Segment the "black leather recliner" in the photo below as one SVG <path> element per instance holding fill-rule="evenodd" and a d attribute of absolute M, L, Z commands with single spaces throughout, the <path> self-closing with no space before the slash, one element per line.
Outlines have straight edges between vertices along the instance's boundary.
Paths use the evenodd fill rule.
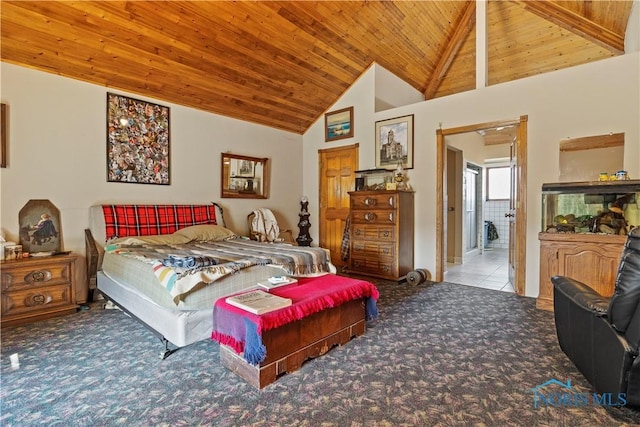
<path fill-rule="evenodd" d="M 640 357 L 638 356 L 640 343 L 640 226 L 628 233 L 617 275 L 614 293 L 611 298 L 602 297 L 591 288 L 576 280 L 561 276 L 556 276 L 551 279 L 554 286 L 554 311 L 556 329 L 560 347 L 591 384 L 597 394 L 611 393 L 615 403 L 620 393 L 625 393 L 627 405 L 640 406 Z"/>

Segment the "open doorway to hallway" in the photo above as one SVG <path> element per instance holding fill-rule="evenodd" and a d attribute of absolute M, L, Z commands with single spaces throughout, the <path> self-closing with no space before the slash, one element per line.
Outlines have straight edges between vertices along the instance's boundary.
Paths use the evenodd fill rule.
<path fill-rule="evenodd" d="M 447 176 L 446 180 L 447 198 L 447 252 L 444 281 L 490 289 L 515 292 L 509 276 L 509 217 L 512 193 L 510 187 L 510 156 L 511 144 L 515 138 L 515 126 L 511 126 L 500 141 L 487 146 L 486 131 L 476 131 L 447 136 L 445 140 L 447 148 Z"/>

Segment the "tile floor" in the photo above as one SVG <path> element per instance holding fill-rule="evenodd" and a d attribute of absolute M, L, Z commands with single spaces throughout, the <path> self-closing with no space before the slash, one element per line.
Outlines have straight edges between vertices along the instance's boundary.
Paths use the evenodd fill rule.
<path fill-rule="evenodd" d="M 471 256 L 464 264 L 455 264 L 447 263 L 447 270 L 445 274 L 445 281 L 453 283 L 457 283 L 472 286 L 509 292 L 514 292 L 514 288 L 508 281 L 508 249 L 490 249 L 484 251 L 484 253 Z"/>

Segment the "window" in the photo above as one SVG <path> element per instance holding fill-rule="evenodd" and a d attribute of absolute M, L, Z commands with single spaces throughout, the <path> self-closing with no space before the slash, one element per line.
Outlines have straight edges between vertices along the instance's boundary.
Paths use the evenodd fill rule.
<path fill-rule="evenodd" d="M 506 166 L 504 167 L 495 167 L 487 168 L 487 200 L 508 200 L 510 197 L 510 167 Z"/>

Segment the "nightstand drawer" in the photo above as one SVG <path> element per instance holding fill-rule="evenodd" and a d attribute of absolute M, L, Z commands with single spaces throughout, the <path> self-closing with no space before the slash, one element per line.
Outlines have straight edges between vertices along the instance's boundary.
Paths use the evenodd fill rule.
<path fill-rule="evenodd" d="M 58 284 L 66 284 L 70 283 L 71 279 L 70 263 L 53 263 L 49 264 L 33 265 L 25 261 L 18 261 L 10 268 L 3 264 L 2 275 L 2 291 L 30 288 L 36 286 L 46 286 Z"/>
<path fill-rule="evenodd" d="M 72 289 L 70 284 L 66 285 L 57 285 L 32 287 L 32 289 L 24 289 L 17 291 L 2 292 L 1 310 L 2 317 L 11 316 L 16 316 L 20 314 L 33 313 L 38 313 L 44 310 L 53 309 L 57 307 L 63 307 L 67 308 L 71 304 L 71 293 Z"/>

